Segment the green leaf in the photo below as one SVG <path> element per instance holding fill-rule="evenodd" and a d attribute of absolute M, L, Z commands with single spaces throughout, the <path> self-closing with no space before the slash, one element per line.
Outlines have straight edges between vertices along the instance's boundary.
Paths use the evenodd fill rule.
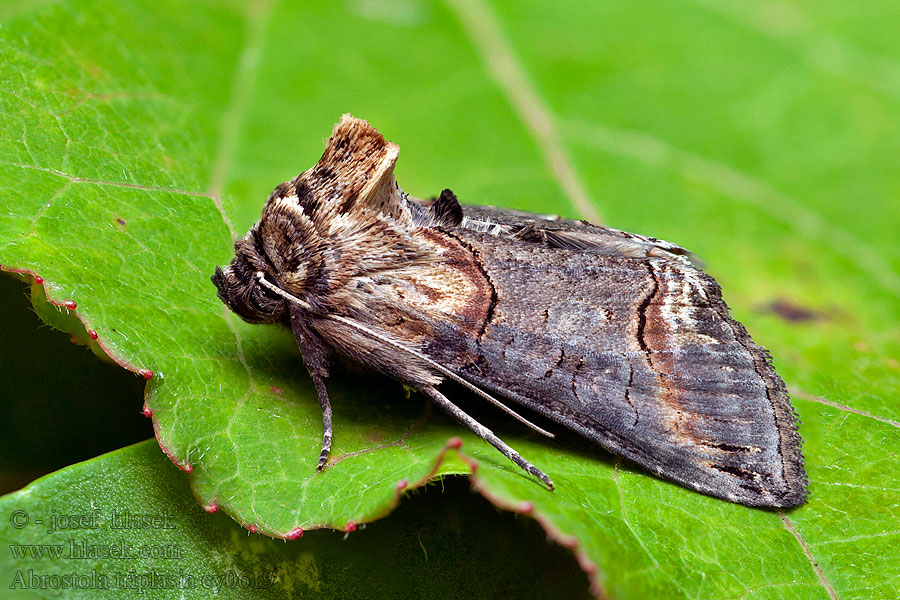
<path fill-rule="evenodd" d="M 406 502 L 396 515 L 351 534 L 327 530 L 310 532 L 294 544 L 249 534 L 223 515 L 207 515 L 196 505 L 183 475 L 160 453 L 156 443 L 150 440 L 74 466 L 40 480 L 23 490 L 0 498 L 0 532 L 5 542 L 0 574 L 6 597 L 120 598 L 125 597 L 182 598 L 364 598 L 381 597 L 457 598 L 464 597 L 575 598 L 587 596 L 587 581 L 562 548 L 547 548 L 541 529 L 533 523 L 517 523 L 512 515 L 499 516 L 491 505 L 463 490 L 432 490 Z"/>
<path fill-rule="evenodd" d="M 396 506 L 400 480 L 413 486 L 439 474 L 464 474 L 477 462 L 476 488 L 497 505 L 532 512 L 554 538 L 571 543 L 596 587 L 610 597 L 894 597 L 900 562 L 897 538 L 900 354 L 900 192 L 895 184 L 900 176 L 900 50 L 889 8 L 836 4 L 827 11 L 777 3 L 580 3 L 568 12 L 537 2 L 353 2 L 313 7 L 287 3 L 181 3 L 127 1 L 11 8 L 0 32 L 0 199 L 0 265 L 41 275 L 51 302 L 76 301 L 75 312 L 112 359 L 133 370 L 153 370 L 146 397 L 161 446 L 185 469 L 197 499 L 270 536 L 370 521 Z M 335 465 L 319 475 L 314 472 L 321 431 L 319 408 L 296 349 L 287 332 L 242 323 L 222 308 L 208 279 L 215 265 L 229 261 L 231 240 L 252 225 L 270 189 L 314 163 L 332 124 L 343 111 L 368 119 L 403 149 L 396 176 L 406 191 L 425 196 L 450 186 L 464 201 L 583 216 L 596 210 L 610 225 L 680 242 L 703 257 L 738 317 L 771 352 L 800 412 L 812 496 L 808 505 L 786 514 L 727 504 L 658 480 L 582 442 L 534 440 L 512 424 L 498 427 L 507 441 L 552 477 L 559 488 L 550 494 L 487 446 L 386 379 L 349 372 L 329 383 L 336 415 Z M 486 410 L 479 418 L 500 425 L 504 418 Z M 443 449 L 458 434 L 463 454 Z"/>

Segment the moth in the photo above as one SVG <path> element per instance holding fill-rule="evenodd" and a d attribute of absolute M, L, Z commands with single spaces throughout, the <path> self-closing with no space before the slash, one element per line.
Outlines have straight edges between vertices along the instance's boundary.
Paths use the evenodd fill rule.
<path fill-rule="evenodd" d="M 691 253 L 673 243 L 586 223 L 488 207 L 462 206 L 448 189 L 429 202 L 404 194 L 393 176 L 399 149 L 365 121 L 345 115 L 335 127 L 318 164 L 272 191 L 259 220 L 235 246 L 234 260 L 211 277 L 221 300 L 248 323 L 278 323 L 291 328 L 321 403 L 324 433 L 318 468 L 326 466 L 333 438 L 332 411 L 325 383 L 333 358 L 345 357 L 419 390 L 517 465 L 553 489 L 551 479 L 437 389 L 442 380 L 455 380 L 539 433 L 553 436 L 510 406 L 516 405 L 573 431 L 661 477 L 706 494 L 750 506 L 793 507 L 805 502 L 807 486 L 795 413 L 783 381 L 773 369 L 768 352 L 754 344 L 744 327 L 730 316 L 717 283 L 692 263 Z"/>

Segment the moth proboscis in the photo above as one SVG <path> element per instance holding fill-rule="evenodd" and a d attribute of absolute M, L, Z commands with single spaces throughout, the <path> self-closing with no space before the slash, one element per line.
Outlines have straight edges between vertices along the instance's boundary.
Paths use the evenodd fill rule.
<path fill-rule="evenodd" d="M 461 383 L 539 433 L 553 436 L 501 401 L 513 402 L 577 433 L 665 478 L 706 494 L 751 506 L 792 507 L 805 502 L 807 487 L 796 417 L 784 384 L 772 366 L 768 352 L 754 344 L 743 326 L 730 316 L 717 282 L 696 267 L 688 250 L 665 241 L 586 223 L 482 206 L 462 206 L 448 189 L 429 202 L 404 194 L 392 175 L 399 149 L 365 121 L 344 115 L 335 128 L 317 165 L 273 190 L 258 221 L 236 245 L 233 261 L 212 276 L 220 298 L 243 319 L 253 323 L 276 323 L 291 327 L 321 403 L 324 432 L 318 469 L 326 465 L 333 437 L 332 412 L 325 384 L 333 357 L 343 356 L 416 388 L 552 490 L 550 478 L 436 389 L 444 378 Z"/>

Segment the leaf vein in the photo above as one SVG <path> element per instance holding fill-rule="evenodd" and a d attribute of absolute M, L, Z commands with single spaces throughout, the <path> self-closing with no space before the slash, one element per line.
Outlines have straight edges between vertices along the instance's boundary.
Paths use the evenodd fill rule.
<path fill-rule="evenodd" d="M 84 183 L 104 186 L 119 187 L 149 191 L 180 194 L 197 197 L 212 198 L 210 194 L 201 192 L 156 186 L 151 186 L 139 184 L 114 181 L 109 181 L 87 178 L 78 177 L 56 169 L 18 163 L 8 162 L 0 163 L 25 169 L 31 169 L 54 174 L 67 179 L 73 183 Z"/>
<path fill-rule="evenodd" d="M 845 405 L 825 399 L 825 398 L 806 393 L 792 388 L 789 392 L 793 395 L 803 399 L 816 402 L 835 408 L 839 410 L 848 412 L 875 420 L 895 427 L 900 428 L 900 423 L 889 418 L 883 417 Z"/>
<path fill-rule="evenodd" d="M 782 523 L 789 533 L 791 533 L 800 546 L 804 554 L 810 563 L 818 579 L 820 584 L 826 591 L 832 600 L 837 600 L 838 597 L 832 585 L 825 575 L 810 549 L 808 544 L 796 529 L 793 524 L 784 512 L 779 511 Z"/>
<path fill-rule="evenodd" d="M 536 142 L 539 150 L 557 182 L 576 210 L 587 220 L 600 224 L 603 219 L 580 179 L 571 159 L 565 151 L 551 112 L 538 95 L 520 62 L 516 57 L 496 18 L 482 0 L 448 0 L 448 4 L 454 12 L 481 56 L 489 73 L 502 90 Z"/>
<path fill-rule="evenodd" d="M 208 193 L 229 230 L 233 241 L 239 237 L 224 208 L 222 201 L 227 174 L 231 166 L 238 143 L 240 121 L 246 113 L 255 80 L 260 57 L 268 14 L 272 4 L 271 0 L 261 0 L 249 3 L 246 15 L 247 24 L 244 44 L 237 62 L 228 103 L 221 120 L 219 141 L 208 188 Z"/>

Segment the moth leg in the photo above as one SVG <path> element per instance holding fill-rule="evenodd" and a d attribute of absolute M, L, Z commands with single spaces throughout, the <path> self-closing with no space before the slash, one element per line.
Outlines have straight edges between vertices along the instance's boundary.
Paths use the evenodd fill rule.
<path fill-rule="evenodd" d="M 290 319 L 293 332 L 302 356 L 315 386 L 322 410 L 323 428 L 323 435 L 322 448 L 316 469 L 322 471 L 329 457 L 333 438 L 332 408 L 325 384 L 325 379 L 328 375 L 328 355 L 321 341 L 310 329 L 307 324 L 306 317 L 298 308 L 292 306 Z"/>
<path fill-rule="evenodd" d="M 522 457 L 519 453 L 504 442 L 489 429 L 464 412 L 433 387 L 427 386 L 420 390 L 474 433 L 495 447 L 505 456 L 521 468 L 541 481 L 550 489 L 554 490 L 554 484 L 548 476 Z"/>
<path fill-rule="evenodd" d="M 323 436 L 322 447 L 316 470 L 322 471 L 329 457 L 332 443 L 333 436 L 332 409 L 323 377 L 316 373 L 310 371 L 317 392 L 319 401 L 322 409 L 323 427 Z"/>

